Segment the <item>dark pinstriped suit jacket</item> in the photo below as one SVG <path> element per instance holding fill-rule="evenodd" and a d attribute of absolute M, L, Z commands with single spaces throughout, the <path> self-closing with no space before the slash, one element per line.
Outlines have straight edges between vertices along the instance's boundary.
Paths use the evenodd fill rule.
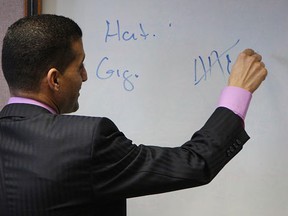
<path fill-rule="evenodd" d="M 243 145 L 249 138 L 243 128 L 239 117 L 226 108 L 217 108 L 202 129 L 195 133 L 192 138 L 180 147 L 174 148 L 146 146 L 142 145 L 136 146 L 119 131 L 112 121 L 106 118 L 76 116 L 68 115 L 55 115 L 40 107 L 26 104 L 10 104 L 3 108 L 0 114 L 0 216 L 40 216 L 44 215 L 55 216 L 90 216 L 94 215 L 117 216 L 126 215 L 126 198 L 187 188 L 202 185 L 210 182 L 229 160 L 239 152 Z"/>

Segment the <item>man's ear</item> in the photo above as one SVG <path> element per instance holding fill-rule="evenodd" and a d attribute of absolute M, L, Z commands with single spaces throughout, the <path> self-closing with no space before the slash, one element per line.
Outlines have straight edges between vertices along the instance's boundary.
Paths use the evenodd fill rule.
<path fill-rule="evenodd" d="M 61 74 L 56 68 L 52 68 L 48 71 L 47 76 L 47 78 L 48 84 L 51 90 L 55 91 L 59 91 L 60 88 L 59 81 Z"/>

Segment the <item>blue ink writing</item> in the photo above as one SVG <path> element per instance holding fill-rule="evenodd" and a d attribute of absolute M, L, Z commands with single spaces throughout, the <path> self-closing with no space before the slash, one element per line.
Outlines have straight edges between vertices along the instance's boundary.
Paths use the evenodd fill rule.
<path fill-rule="evenodd" d="M 208 72 L 211 76 L 212 70 L 212 66 L 213 68 L 216 63 L 218 65 L 222 73 L 223 74 L 224 74 L 224 70 L 222 66 L 223 60 L 221 62 L 221 58 L 226 54 L 226 56 L 225 63 L 227 64 L 226 69 L 227 73 L 230 74 L 231 70 L 230 71 L 231 60 L 229 54 L 227 54 L 228 52 L 238 44 L 240 40 L 237 40 L 234 44 L 219 55 L 219 53 L 215 50 L 212 51 L 208 57 L 208 66 L 205 64 L 204 59 L 200 56 L 199 55 L 197 59 L 194 59 L 194 85 L 195 85 L 199 84 L 202 80 L 206 80 L 207 78 L 207 74 Z M 202 67 L 202 72 L 203 72 L 202 76 L 198 77 L 197 71 L 198 72 L 197 68 L 198 64 L 198 59 L 199 59 L 200 60 L 200 64 Z M 212 63 L 212 59 L 216 59 L 213 61 Z"/>
<path fill-rule="evenodd" d="M 104 63 L 108 63 L 109 59 L 108 57 L 104 57 L 99 63 L 96 70 L 96 75 L 98 79 L 105 80 L 113 77 L 121 78 L 123 81 L 123 86 L 126 91 L 131 91 L 134 89 L 134 85 L 132 81 L 132 79 L 133 77 L 138 78 L 138 75 L 136 74 L 131 73 L 128 69 L 121 70 L 119 69 L 103 69 L 105 65 Z"/>
<path fill-rule="evenodd" d="M 139 38 L 142 39 L 146 40 L 148 38 L 149 34 L 146 32 L 142 23 L 139 23 L 139 31 L 135 32 L 131 32 L 127 30 L 123 30 L 123 28 L 119 20 L 116 21 L 116 25 L 113 32 L 113 30 L 111 30 L 111 24 L 107 19 L 106 21 L 106 27 L 105 42 L 108 43 L 108 40 L 112 40 L 114 38 L 118 41 L 135 41 L 139 39 Z M 115 29 L 116 27 L 116 31 Z"/>

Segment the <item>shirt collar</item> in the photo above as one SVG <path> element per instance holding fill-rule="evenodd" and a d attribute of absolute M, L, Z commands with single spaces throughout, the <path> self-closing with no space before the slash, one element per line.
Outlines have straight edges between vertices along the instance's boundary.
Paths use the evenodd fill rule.
<path fill-rule="evenodd" d="M 26 104 L 30 104 L 42 107 L 46 109 L 52 113 L 55 114 L 57 114 L 57 112 L 49 106 L 43 103 L 32 99 L 20 97 L 10 97 L 9 101 L 8 99 L 8 104 L 14 104 L 19 103 Z"/>

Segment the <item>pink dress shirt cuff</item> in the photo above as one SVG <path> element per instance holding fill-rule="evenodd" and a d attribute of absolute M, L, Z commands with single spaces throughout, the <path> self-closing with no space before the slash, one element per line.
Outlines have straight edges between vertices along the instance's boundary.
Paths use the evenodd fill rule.
<path fill-rule="evenodd" d="M 246 115 L 252 97 L 252 93 L 246 90 L 239 87 L 232 86 L 228 86 L 224 88 L 222 92 L 218 103 L 218 107 L 225 107 L 229 109 L 241 117 L 244 122 Z"/>

